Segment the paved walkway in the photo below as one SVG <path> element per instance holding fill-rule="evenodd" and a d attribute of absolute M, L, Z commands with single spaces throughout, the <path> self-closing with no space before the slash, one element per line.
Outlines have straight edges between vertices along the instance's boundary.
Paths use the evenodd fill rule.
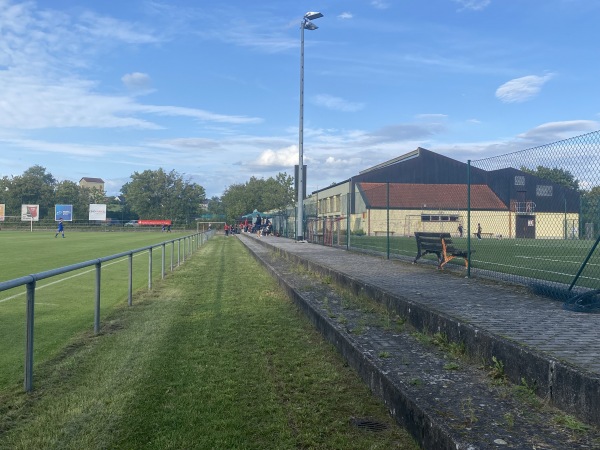
<path fill-rule="evenodd" d="M 530 294 L 524 288 L 474 279 L 466 279 L 444 271 L 440 272 L 427 267 L 394 261 L 335 248 L 305 243 L 297 243 L 288 239 L 267 237 L 268 244 L 348 275 L 354 279 L 378 286 L 383 290 L 411 300 L 475 326 L 523 345 L 533 350 L 541 352 L 600 376 L 600 314 L 576 313 L 562 309 L 562 303 Z"/>
<path fill-rule="evenodd" d="M 468 352 L 490 365 L 493 355 L 504 362 L 507 376 L 517 385 L 524 379 L 535 384 L 539 395 L 570 414 L 574 414 L 588 422 L 600 425 L 600 314 L 586 314 L 563 310 L 562 303 L 531 294 L 526 288 L 485 279 L 466 278 L 464 272 L 440 271 L 424 264 L 415 265 L 401 261 L 307 243 L 298 243 L 290 239 L 241 234 L 240 238 L 249 246 L 267 246 L 280 252 L 340 275 L 345 283 L 368 287 L 369 294 L 380 295 L 388 305 L 399 305 L 396 311 L 418 329 L 431 332 L 441 331 L 451 339 L 465 343 Z"/>

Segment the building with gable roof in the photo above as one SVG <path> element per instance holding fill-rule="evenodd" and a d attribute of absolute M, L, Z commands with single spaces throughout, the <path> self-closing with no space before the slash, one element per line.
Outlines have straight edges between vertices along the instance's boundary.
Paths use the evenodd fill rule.
<path fill-rule="evenodd" d="M 100 178 L 86 177 L 84 177 L 80 179 L 79 184 L 81 187 L 89 188 L 88 189 L 96 188 L 104 192 L 104 188 L 105 182 Z"/>
<path fill-rule="evenodd" d="M 567 224 L 579 224 L 580 198 L 577 191 L 513 168 L 488 171 L 473 167 L 461 162 L 422 148 L 413 151 L 365 170 L 345 181 L 314 192 L 307 200 L 307 213 L 318 227 L 327 220 L 336 222 L 339 229 L 374 235 L 386 233 L 388 228 L 392 234 L 410 236 L 417 231 L 449 232 L 457 235 L 459 223 L 468 231 L 468 206 L 470 202 L 471 233 L 474 233 L 478 223 L 482 224 L 484 237 L 525 238 L 565 238 L 567 233 Z M 470 193 L 467 180 L 470 175 Z"/>

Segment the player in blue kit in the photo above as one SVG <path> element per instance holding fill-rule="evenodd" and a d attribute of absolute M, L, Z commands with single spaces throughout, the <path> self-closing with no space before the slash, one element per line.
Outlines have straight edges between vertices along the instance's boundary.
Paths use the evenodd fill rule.
<path fill-rule="evenodd" d="M 62 237 L 65 238 L 64 231 L 64 227 L 62 217 L 59 221 L 57 231 L 55 235 L 55 239 L 59 234 L 62 234 Z"/>

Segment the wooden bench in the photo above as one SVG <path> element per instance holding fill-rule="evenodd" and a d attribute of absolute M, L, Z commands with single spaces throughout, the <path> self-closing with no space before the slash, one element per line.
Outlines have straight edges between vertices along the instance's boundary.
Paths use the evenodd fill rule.
<path fill-rule="evenodd" d="M 386 231 L 373 231 L 374 235 L 376 236 L 383 235 L 387 235 L 388 232 Z M 390 236 L 393 236 L 395 232 L 393 231 L 389 231 Z"/>
<path fill-rule="evenodd" d="M 453 246 L 450 233 L 414 232 L 417 244 L 417 255 L 412 264 L 414 264 L 423 256 L 429 253 L 436 254 L 438 259 L 438 269 L 443 269 L 443 266 L 453 259 L 459 257 L 464 259 L 465 267 L 468 268 L 469 260 L 469 256 L 467 251 L 458 249 Z"/>

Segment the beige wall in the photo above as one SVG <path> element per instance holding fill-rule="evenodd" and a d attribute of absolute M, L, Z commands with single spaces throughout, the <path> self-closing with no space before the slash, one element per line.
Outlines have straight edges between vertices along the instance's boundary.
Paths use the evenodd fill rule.
<path fill-rule="evenodd" d="M 95 188 L 97 188 L 103 191 L 104 189 L 104 183 L 90 182 L 84 181 L 86 180 L 81 180 L 80 182 L 80 186 L 83 187 L 90 189 Z"/>
<path fill-rule="evenodd" d="M 565 217 L 567 224 L 566 230 L 567 236 L 569 239 L 573 234 L 577 238 L 579 234 L 579 214 L 573 213 L 563 214 L 565 213 L 536 213 L 536 238 L 561 239 L 565 239 Z"/>
<path fill-rule="evenodd" d="M 390 210 L 389 215 L 390 231 L 396 235 L 411 236 L 416 232 L 447 232 L 458 236 L 457 228 L 459 223 L 463 224 L 465 237 L 467 232 L 467 211 L 433 211 L 411 210 Z M 471 233 L 476 233 L 477 223 L 481 224 L 484 237 L 490 237 L 515 238 L 516 218 L 514 212 L 504 211 L 471 211 Z M 367 212 L 351 215 L 350 221 L 351 233 L 361 229 L 367 234 L 373 235 L 377 232 L 383 232 L 387 230 L 387 210 L 367 210 Z M 536 224 L 536 238 L 544 239 L 564 239 L 565 221 L 565 213 L 536 213 L 535 218 Z M 425 222 L 421 221 L 421 214 L 459 216 L 459 221 Z M 579 214 L 567 214 L 567 236 L 578 235 Z"/>
<path fill-rule="evenodd" d="M 335 217 L 347 214 L 347 199 L 349 188 L 349 181 L 320 191 L 311 195 L 310 200 L 306 200 L 317 204 L 316 214 L 320 217 Z"/>

